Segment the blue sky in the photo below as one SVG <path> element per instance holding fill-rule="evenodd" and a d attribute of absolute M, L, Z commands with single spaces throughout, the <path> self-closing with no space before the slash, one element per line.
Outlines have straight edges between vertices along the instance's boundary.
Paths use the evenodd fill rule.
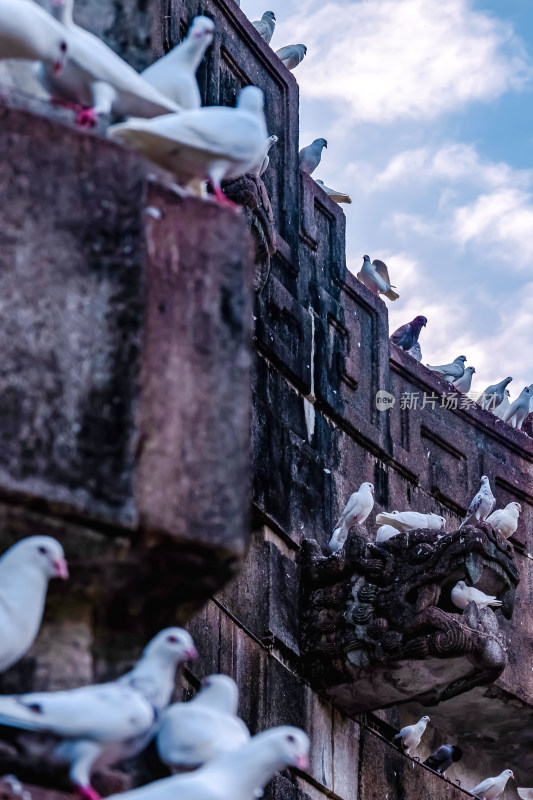
<path fill-rule="evenodd" d="M 347 255 L 349 267 L 357 273 L 364 253 L 385 260 L 401 298 L 388 304 L 391 330 L 420 313 L 429 318 L 421 337 L 424 363 L 445 363 L 462 353 L 476 369 L 472 389 L 478 391 L 510 374 L 515 378 L 510 388 L 513 399 L 533 378 L 533 6 L 530 0 L 303 0 L 286 2 L 243 0 L 242 9 L 253 20 L 270 7 L 279 21 L 271 44 L 274 49 L 300 41 L 308 46 L 308 56 L 293 73 L 299 82 L 301 146 L 322 135 L 329 143 L 314 177 L 350 194 L 354 203 L 344 207 L 347 219 Z"/>

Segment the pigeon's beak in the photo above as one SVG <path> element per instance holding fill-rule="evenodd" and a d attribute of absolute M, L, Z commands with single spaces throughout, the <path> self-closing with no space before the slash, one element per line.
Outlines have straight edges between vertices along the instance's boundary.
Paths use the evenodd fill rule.
<path fill-rule="evenodd" d="M 305 755 L 299 755 L 295 757 L 295 765 L 298 769 L 305 770 L 308 768 L 309 764 L 308 757 Z"/>
<path fill-rule="evenodd" d="M 373 487 L 371 490 L 372 495 L 376 494 L 375 493 L 375 491 Z"/>
<path fill-rule="evenodd" d="M 69 573 L 67 563 L 64 558 L 57 558 L 52 560 L 52 565 L 54 569 L 54 577 L 65 579 L 69 579 Z"/>
<path fill-rule="evenodd" d="M 195 647 L 193 646 L 192 646 L 185 651 L 185 656 L 187 660 L 193 660 L 197 658 L 198 657 L 198 653 Z"/>

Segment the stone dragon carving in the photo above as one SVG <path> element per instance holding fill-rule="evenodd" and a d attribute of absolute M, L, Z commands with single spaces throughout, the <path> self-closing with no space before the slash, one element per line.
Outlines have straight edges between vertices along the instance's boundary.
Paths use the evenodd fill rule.
<path fill-rule="evenodd" d="M 447 534 L 424 530 L 399 535 L 381 544 L 371 543 L 352 527 L 342 552 L 335 556 L 324 556 L 316 542 L 307 539 L 302 546 L 303 610 L 302 617 L 302 648 L 308 679 L 347 713 L 357 713 L 415 700 L 426 705 L 432 705 L 467 691 L 475 686 L 491 683 L 501 674 L 507 662 L 502 615 L 509 620 L 513 612 L 515 591 L 519 578 L 513 559 L 513 548 L 486 523 Z M 488 594 L 495 594 L 502 602 L 501 610 L 479 609 L 472 602 L 462 614 L 451 602 L 450 592 L 457 581 L 464 579 Z"/>

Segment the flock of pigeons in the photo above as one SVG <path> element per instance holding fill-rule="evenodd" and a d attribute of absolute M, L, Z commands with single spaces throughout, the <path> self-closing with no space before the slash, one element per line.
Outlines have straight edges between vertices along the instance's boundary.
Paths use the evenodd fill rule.
<path fill-rule="evenodd" d="M 268 152 L 279 137 L 267 135 L 263 92 L 256 86 L 246 86 L 240 93 L 235 108 L 219 106 L 202 107 L 195 73 L 215 33 L 214 21 L 204 16 L 196 16 L 184 40 L 163 57 L 139 74 L 97 37 L 73 22 L 73 0 L 51 0 L 51 14 L 31 0 L 0 0 L 0 59 L 21 59 L 35 62 L 34 75 L 49 95 L 52 103 L 73 110 L 77 125 L 92 128 L 102 116 L 115 123 L 108 128 L 107 135 L 136 149 L 151 161 L 174 174 L 179 185 L 201 193 L 208 181 L 216 200 L 224 205 L 235 206 L 222 192 L 221 182 L 248 173 L 263 174 L 269 163 Z M 304 44 L 284 46 L 275 53 L 288 69 L 295 69 L 307 52 Z M 321 139 L 303 150 L 301 156 L 302 169 L 310 174 L 317 166 L 325 140 Z M 267 10 L 261 20 L 252 23 L 265 41 L 270 42 L 275 28 L 275 14 Z M 321 184 L 321 188 L 337 202 L 351 202 L 350 198 Z"/>
<path fill-rule="evenodd" d="M 520 431 L 527 416 L 533 409 L 533 384 L 525 387 L 517 398 L 511 403 L 509 399 L 511 394 L 507 388 L 513 377 L 507 377 L 498 383 L 488 386 L 477 398 L 476 403 L 482 408 L 492 412 L 500 419 Z M 465 367 L 466 356 L 460 355 L 448 364 L 434 366 L 426 364 L 427 368 L 437 374 L 449 384 L 451 388 L 466 395 L 471 389 L 473 376 L 476 371 L 474 367 Z M 396 346 L 407 352 L 418 361 L 422 361 L 422 355 L 419 339 L 422 328 L 426 326 L 428 321 L 425 316 L 417 316 L 411 321 L 403 325 L 393 332 L 390 339 Z M 386 266 L 380 261 L 373 262 L 377 270 L 382 265 L 386 270 Z M 370 263 L 368 256 L 364 256 L 366 262 Z"/>
<path fill-rule="evenodd" d="M 203 681 L 201 690 L 189 703 L 171 703 L 177 666 L 198 656 L 190 633 L 180 628 L 172 627 L 160 631 L 147 645 L 133 669 L 115 681 L 71 690 L 0 696 L 0 725 L 20 731 L 16 739 L 17 746 L 31 754 L 37 752 L 52 763 L 68 765 L 70 778 L 83 798 L 98 800 L 98 795 L 90 783 L 94 769 L 112 765 L 141 752 L 154 738 L 161 761 L 173 772 L 194 768 L 194 772 L 179 774 L 116 796 L 124 800 L 173 800 L 176 796 L 183 800 L 255 800 L 276 772 L 290 766 L 306 769 L 309 740 L 302 730 L 288 726 L 279 726 L 251 737 L 246 725 L 237 716 L 238 690 L 234 681 L 226 675 L 211 675 Z M 4 553 L 0 560 L 0 668 L 3 672 L 22 658 L 34 642 L 41 624 L 49 580 L 55 578 L 68 579 L 69 573 L 62 546 L 49 536 L 32 536 L 19 541 Z"/>
<path fill-rule="evenodd" d="M 465 517 L 458 528 L 487 521 L 496 532 L 506 539 L 516 533 L 521 507 L 518 502 L 510 502 L 503 508 L 494 510 L 496 500 L 491 490 L 489 478 L 482 475 L 480 489 L 470 503 Z M 382 544 L 394 537 L 417 530 L 432 530 L 445 533 L 446 519 L 438 514 L 396 510 L 391 512 L 379 512 L 375 520 L 377 525 L 376 544 Z M 356 524 L 361 525 L 366 521 L 374 507 L 374 485 L 365 481 L 349 498 L 334 528 L 328 547 L 331 554 L 337 556 L 345 544 L 350 528 Z M 498 607 L 503 605 L 497 597 L 488 595 L 460 579 L 451 591 L 451 602 L 461 611 L 465 611 L 471 602 L 479 608 Z M 443 775 L 450 766 L 462 757 L 462 750 L 457 745 L 445 744 L 437 749 L 423 764 Z M 511 770 L 504 770 L 499 776 L 487 779 L 471 790 L 471 793 L 485 800 L 496 800 L 502 793 L 509 778 L 514 777 Z M 400 740 L 407 754 L 417 749 L 430 717 L 424 716 L 416 724 L 404 727 L 394 738 Z M 533 789 L 519 788 L 518 793 L 525 800 L 533 800 Z"/>

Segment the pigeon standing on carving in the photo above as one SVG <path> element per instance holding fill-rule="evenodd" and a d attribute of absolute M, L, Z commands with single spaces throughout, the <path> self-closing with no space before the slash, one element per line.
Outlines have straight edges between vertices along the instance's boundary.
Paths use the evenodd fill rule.
<path fill-rule="evenodd" d="M 421 740 L 423 734 L 430 719 L 428 716 L 423 716 L 416 724 L 407 726 L 401 729 L 399 733 L 394 736 L 394 740 L 400 738 L 406 754 L 410 755 L 410 751 L 417 748 Z"/>
<path fill-rule="evenodd" d="M 322 180 L 317 179 L 316 182 L 326 193 L 332 200 L 338 204 L 344 203 L 351 204 L 352 202 L 351 198 L 346 194 L 330 188 L 331 187 L 326 186 Z"/>
<path fill-rule="evenodd" d="M 485 389 L 476 402 L 483 408 L 487 410 L 493 410 L 499 407 L 499 406 L 509 394 L 506 390 L 507 385 L 512 381 L 512 377 L 507 377 L 497 384 L 491 385 Z"/>
<path fill-rule="evenodd" d="M 267 11 L 263 13 L 261 20 L 252 21 L 252 24 L 264 40 L 269 44 L 272 38 L 275 29 L 276 19 L 275 15 L 273 11 Z"/>
<path fill-rule="evenodd" d="M 324 147 L 327 148 L 327 142 L 323 137 L 315 140 L 309 145 L 301 149 L 299 153 L 299 166 L 302 171 L 310 175 L 315 171 L 321 161 L 322 151 Z"/>
<path fill-rule="evenodd" d="M 504 509 L 498 509 L 494 511 L 487 517 L 486 522 L 490 523 L 494 530 L 501 534 L 504 538 L 508 539 L 516 532 L 518 524 L 518 519 L 522 509 L 519 503 L 515 502 L 511 502 L 506 505 Z"/>
<path fill-rule="evenodd" d="M 400 297 L 393 289 L 386 264 L 380 260 L 376 259 L 371 263 L 369 255 L 363 255 L 363 264 L 360 271 L 356 277 L 376 295 L 383 294 L 392 301 L 396 300 Z"/>
<path fill-rule="evenodd" d="M 37 60 L 43 63 L 54 74 L 58 75 L 63 70 L 69 43 L 68 34 L 64 27 L 59 23 L 46 11 L 31 0 L 0 0 L 0 59 L 16 59 Z"/>
<path fill-rule="evenodd" d="M 465 371 L 465 363 L 467 359 L 464 355 L 456 357 L 452 363 L 438 366 L 432 366 L 426 363 L 426 367 L 432 371 L 438 374 L 448 382 L 452 382 L 462 377 Z"/>
<path fill-rule="evenodd" d="M 302 44 L 294 44 L 285 46 L 276 51 L 276 54 L 285 66 L 292 71 L 302 62 L 307 52 L 307 47 Z"/>
<path fill-rule="evenodd" d="M 377 531 L 376 536 L 376 543 L 383 543 L 396 536 L 399 535 L 400 531 L 392 525 L 386 524 L 380 526 Z"/>
<path fill-rule="evenodd" d="M 494 508 L 496 501 L 491 491 L 489 478 L 484 475 L 481 478 L 481 485 L 479 490 L 471 502 L 466 514 L 465 518 L 461 524 L 460 529 L 466 525 L 474 525 L 478 522 L 485 520 Z"/>
<path fill-rule="evenodd" d="M 160 632 L 148 645 L 134 668 L 115 682 L 62 691 L 34 693 L 10 696 L 0 696 L 0 724 L 40 734 L 51 734 L 50 740 L 39 742 L 40 752 L 54 762 L 68 764 L 70 777 L 82 796 L 90 800 L 96 800 L 97 796 L 90 782 L 92 771 L 100 766 L 109 766 L 142 751 L 154 735 L 159 716 L 170 701 L 174 689 L 175 675 L 177 665 L 197 655 L 190 633 L 178 628 L 169 628 Z"/>
<path fill-rule="evenodd" d="M 506 389 L 502 402 L 493 409 L 493 414 L 499 418 L 502 419 L 506 412 L 510 406 L 510 392 Z M 530 404 L 530 410 L 531 408 L 531 402 Z"/>
<path fill-rule="evenodd" d="M 529 412 L 530 401 L 531 397 L 529 387 L 525 386 L 518 398 L 513 402 L 504 414 L 502 418 L 502 422 L 506 422 L 514 428 L 520 430 Z"/>
<path fill-rule="evenodd" d="M 295 767 L 304 771 L 308 765 L 309 739 L 305 733 L 299 729 L 289 726 L 280 726 L 257 734 L 239 749 L 222 755 L 195 771 L 162 779 L 121 794 L 112 795 L 108 800 L 255 800 L 263 795 L 263 789 L 276 773 L 288 767 Z"/>
<path fill-rule="evenodd" d="M 403 325 L 394 331 L 390 337 L 390 341 L 400 348 L 407 352 L 411 351 L 418 342 L 420 333 L 423 327 L 427 326 L 427 318 L 424 316 L 417 316 L 410 322 Z"/>
<path fill-rule="evenodd" d="M 422 763 L 426 766 L 442 775 L 455 763 L 461 759 L 463 754 L 461 748 L 455 745 L 445 744 L 437 748 L 427 760 Z"/>
<path fill-rule="evenodd" d="M 156 741 L 157 750 L 162 762 L 172 770 L 184 766 L 200 766 L 223 754 L 238 749 L 250 739 L 250 734 L 244 722 L 237 716 L 238 698 L 238 689 L 235 681 L 225 675 L 212 675 L 202 681 L 202 689 L 193 699 L 186 703 L 176 703 L 168 707 L 163 713 Z"/>
<path fill-rule="evenodd" d="M 395 528 L 400 532 L 407 532 L 420 529 L 445 530 L 446 521 L 444 517 L 431 513 L 426 514 L 410 511 L 400 512 L 394 511 L 392 512 L 380 512 L 376 517 L 376 524 L 381 525 L 389 525 Z"/>
<path fill-rule="evenodd" d="M 496 800 L 502 794 L 509 779 L 514 777 L 513 772 L 509 769 L 502 772 L 499 776 L 486 779 L 474 788 L 470 790 L 470 793 L 484 800 Z"/>
<path fill-rule="evenodd" d="M 21 540 L 8 549 L 0 559 L 0 671 L 4 671 L 17 662 L 27 653 L 37 636 L 41 623 L 44 610 L 49 580 L 55 577 L 64 579 L 68 578 L 68 570 L 62 546 L 53 538 L 46 536 L 33 536 Z"/>
<path fill-rule="evenodd" d="M 196 72 L 207 48 L 213 40 L 215 26 L 212 20 L 204 16 L 198 16 L 193 19 L 186 38 L 169 52 L 141 73 L 144 80 L 183 109 L 192 109 L 201 107 L 201 98 L 196 76 Z"/>
<path fill-rule="evenodd" d="M 467 586 L 464 581 L 458 581 L 451 592 L 451 598 L 454 604 L 459 608 L 463 610 L 467 607 L 470 602 L 474 602 L 478 607 L 484 609 L 488 607 L 500 607 L 503 603 L 495 597 L 487 595 L 474 587 Z"/>
<path fill-rule="evenodd" d="M 264 174 L 269 165 L 269 152 L 272 146 L 278 142 L 278 137 L 275 135 L 270 135 L 266 141 L 265 145 L 265 149 L 262 157 L 254 167 L 251 171 L 252 172 L 260 177 Z"/>
<path fill-rule="evenodd" d="M 458 391 L 465 394 L 469 392 L 471 388 L 472 383 L 473 375 L 476 371 L 474 367 L 467 367 L 464 372 L 463 376 L 459 378 L 452 381 L 452 386 Z"/>
<path fill-rule="evenodd" d="M 151 86 L 128 64 L 96 36 L 73 22 L 73 0 L 53 0 L 52 12 L 66 30 L 68 39 L 68 57 L 64 67 L 58 75 L 44 63 L 36 66 L 36 76 L 55 101 L 76 111 L 76 122 L 84 127 L 96 125 L 98 114 L 112 115 L 119 118 L 124 116 L 151 117 L 181 110 L 178 105 Z"/>
<path fill-rule="evenodd" d="M 374 505 L 374 487 L 372 483 L 366 482 L 361 484 L 357 492 L 353 493 L 346 504 L 340 517 L 336 524 L 328 546 L 330 553 L 337 553 L 345 543 L 348 533 L 350 527 L 355 524 L 361 525 L 368 517 Z"/>
<path fill-rule="evenodd" d="M 234 205 L 223 193 L 220 185 L 222 180 L 236 178 L 252 170 L 264 153 L 267 134 L 263 105 L 263 92 L 253 85 L 241 89 L 236 108 L 213 106 L 160 117 L 152 120 L 133 119 L 111 127 L 108 132 L 110 137 L 118 139 L 140 151 L 153 162 L 175 173 L 180 183 L 187 184 L 196 179 L 211 181 L 215 197 L 221 204 Z"/>

